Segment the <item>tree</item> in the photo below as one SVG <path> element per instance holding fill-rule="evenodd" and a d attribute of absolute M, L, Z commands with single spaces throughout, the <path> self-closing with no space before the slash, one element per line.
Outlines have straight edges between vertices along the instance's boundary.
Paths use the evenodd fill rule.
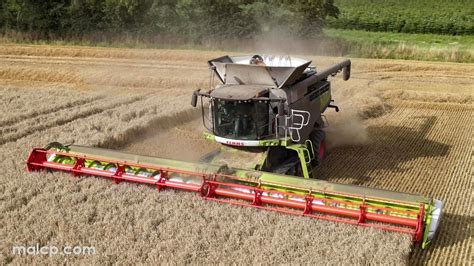
<path fill-rule="evenodd" d="M 62 28 L 62 23 L 61 23 L 63 16 L 67 14 L 66 6 L 70 3 L 66 0 L 55 0 L 57 1 L 50 0 L 44 1 L 22 0 L 7 0 L 4 6 L 4 13 L 5 25 L 10 28 L 20 31 L 33 32 L 44 37 L 51 34 L 57 34 L 61 32 Z"/>
<path fill-rule="evenodd" d="M 277 31 L 283 34 L 310 37 L 320 32 L 326 18 L 331 16 L 336 17 L 339 13 L 332 0 L 298 0 L 294 1 L 286 0 L 197 0 L 46 0 L 42 1 L 28 0 L 5 0 L 0 3 L 0 27 L 17 31 L 33 33 L 41 37 L 79 37 L 84 34 L 95 33 L 133 34 L 137 36 L 156 34 L 163 36 L 175 36 L 197 42 L 207 39 L 221 39 L 250 38 L 259 34 Z"/>

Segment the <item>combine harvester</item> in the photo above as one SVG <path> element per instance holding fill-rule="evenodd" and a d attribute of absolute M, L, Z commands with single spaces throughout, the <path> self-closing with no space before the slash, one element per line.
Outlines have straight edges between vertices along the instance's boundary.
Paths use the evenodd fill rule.
<path fill-rule="evenodd" d="M 192 107 L 201 102 L 203 124 L 207 129 L 206 138 L 223 144 L 220 149 L 205 156 L 200 162 L 194 163 L 130 154 L 111 150 L 73 145 L 65 146 L 54 142 L 43 148 L 34 148 L 27 160 L 28 171 L 47 169 L 68 171 L 76 175 L 93 175 L 113 179 L 117 183 L 124 181 L 136 182 L 156 186 L 158 190 L 169 188 L 198 192 L 205 199 L 291 214 L 411 234 L 414 241 L 425 247 L 433 238 L 440 222 L 442 201 L 421 196 L 312 179 L 312 175 L 325 156 L 326 152 L 324 127 L 327 123 L 322 114 L 329 108 L 340 110 L 333 103 L 328 77 L 342 71 L 344 81 L 350 78 L 351 61 L 347 60 L 321 71 L 310 65 L 311 61 L 288 56 L 223 56 L 208 62 L 211 70 L 211 86 L 209 91 L 195 91 L 192 96 Z M 221 84 L 214 86 L 214 78 L 216 74 Z"/>

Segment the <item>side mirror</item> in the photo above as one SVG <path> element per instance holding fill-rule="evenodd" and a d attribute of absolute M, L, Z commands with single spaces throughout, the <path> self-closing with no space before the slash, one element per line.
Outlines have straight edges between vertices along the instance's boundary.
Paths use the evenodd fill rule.
<path fill-rule="evenodd" d="M 198 91 L 194 91 L 192 96 L 191 105 L 194 107 L 198 106 L 197 105 L 198 95 Z"/>

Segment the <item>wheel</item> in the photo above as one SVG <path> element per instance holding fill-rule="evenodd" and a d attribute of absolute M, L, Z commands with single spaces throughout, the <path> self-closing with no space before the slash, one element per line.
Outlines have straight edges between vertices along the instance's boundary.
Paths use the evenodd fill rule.
<path fill-rule="evenodd" d="M 287 175 L 303 177 L 303 173 L 300 161 L 299 162 L 299 157 L 296 162 L 291 166 L 285 174 Z"/>
<path fill-rule="evenodd" d="M 313 145 L 313 151 L 315 155 L 315 159 L 313 160 L 313 164 L 316 166 L 321 165 L 324 158 L 325 158 L 326 154 L 325 136 L 325 132 L 320 129 L 316 129 L 311 132 L 309 139 L 311 140 L 311 141 Z"/>
<path fill-rule="evenodd" d="M 267 153 L 268 155 L 261 169 L 261 170 L 275 173 L 288 175 L 295 176 L 303 176 L 303 174 L 300 160 L 296 152 L 296 151 L 288 149 L 285 147 L 280 147 L 270 147 Z"/>

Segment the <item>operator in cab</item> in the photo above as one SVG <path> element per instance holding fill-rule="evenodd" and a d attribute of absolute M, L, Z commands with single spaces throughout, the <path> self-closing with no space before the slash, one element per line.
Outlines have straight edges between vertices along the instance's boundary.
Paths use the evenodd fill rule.
<path fill-rule="evenodd" d="M 259 55 L 254 55 L 250 60 L 249 64 L 254 65 L 256 65 L 265 66 L 264 59 Z"/>

